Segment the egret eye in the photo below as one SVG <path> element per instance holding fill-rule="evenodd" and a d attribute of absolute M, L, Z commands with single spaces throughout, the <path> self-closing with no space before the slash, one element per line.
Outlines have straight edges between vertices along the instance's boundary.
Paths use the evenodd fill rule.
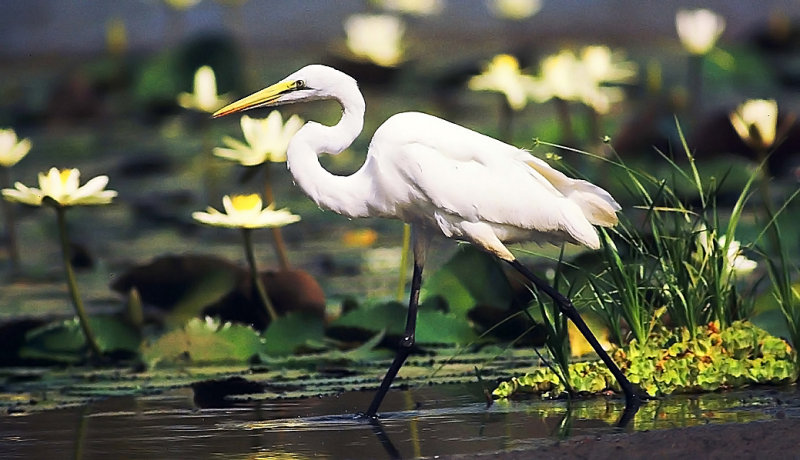
<path fill-rule="evenodd" d="M 298 80 L 296 81 L 295 82 L 295 89 L 301 89 L 305 88 L 305 82 L 302 80 Z"/>

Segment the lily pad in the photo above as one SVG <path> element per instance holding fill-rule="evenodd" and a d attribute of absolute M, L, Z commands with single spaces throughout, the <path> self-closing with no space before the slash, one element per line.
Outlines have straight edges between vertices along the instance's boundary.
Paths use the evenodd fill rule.
<path fill-rule="evenodd" d="M 82 362 L 86 357 L 86 340 L 77 318 L 50 323 L 28 332 L 25 343 L 19 351 L 20 358 L 69 363 L 75 363 Z M 90 327 L 95 335 L 100 348 L 104 353 L 123 352 L 133 355 L 138 351 L 140 338 L 136 330 L 119 318 L 111 316 L 94 316 L 89 319 Z"/>
<path fill-rule="evenodd" d="M 292 312 L 271 322 L 267 329 L 262 335 L 264 342 L 263 352 L 269 355 L 282 356 L 291 354 L 308 342 L 318 340 L 324 336 L 324 327 L 323 320 L 317 315 L 301 312 Z"/>
<path fill-rule="evenodd" d="M 393 338 L 398 337 L 404 333 L 408 308 L 399 302 L 388 302 L 371 306 L 363 306 L 350 311 L 331 323 L 330 328 L 339 331 L 346 329 L 353 331 L 352 337 L 359 337 L 370 336 L 379 331 L 385 330 L 387 336 Z M 462 315 L 434 310 L 421 307 L 418 313 L 416 335 L 416 341 L 417 345 L 430 344 L 466 344 L 476 341 L 478 337 L 468 320 Z"/>
<path fill-rule="evenodd" d="M 416 336 L 416 342 L 422 344 L 469 344 L 477 341 L 479 337 L 470 324 L 463 316 L 434 310 L 419 311 L 418 318 Z"/>
<path fill-rule="evenodd" d="M 514 298 L 513 290 L 498 260 L 494 257 L 470 246 L 465 246 L 423 283 L 421 295 L 424 305 L 431 299 L 438 297 L 445 300 L 450 311 L 465 316 L 467 311 L 476 305 L 487 305 L 502 308 L 508 308 Z"/>
<path fill-rule="evenodd" d="M 202 319 L 194 318 L 182 328 L 168 332 L 156 340 L 143 346 L 142 354 L 143 358 L 151 367 L 164 365 L 228 363 L 245 363 L 260 351 L 263 345 L 263 340 L 254 329 L 246 326 L 229 323 L 222 323 L 211 318 Z"/>

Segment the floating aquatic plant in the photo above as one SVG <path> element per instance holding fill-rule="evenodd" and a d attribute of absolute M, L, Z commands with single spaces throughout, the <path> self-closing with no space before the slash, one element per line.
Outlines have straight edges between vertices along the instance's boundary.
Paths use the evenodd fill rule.
<path fill-rule="evenodd" d="M 519 21 L 529 18 L 539 12 L 542 6 L 542 0 L 487 0 L 487 5 L 491 13 L 498 18 Z"/>
<path fill-rule="evenodd" d="M 539 102 L 555 99 L 580 102 L 592 108 L 599 113 L 607 113 L 613 104 L 619 102 L 624 98 L 624 94 L 618 87 L 610 86 L 631 82 L 637 75 L 637 68 L 631 61 L 626 61 L 620 52 L 613 52 L 607 46 L 585 46 L 578 55 L 571 50 L 563 50 L 556 54 L 545 57 L 540 64 L 540 71 L 531 90 L 533 99 Z"/>
<path fill-rule="evenodd" d="M 579 53 L 566 49 L 544 58 L 540 63 L 540 71 L 530 89 L 530 97 L 535 101 L 541 103 L 552 100 L 556 103 L 556 107 L 565 140 L 573 141 L 574 136 L 568 103 L 576 101 L 592 109 L 593 129 L 597 130 L 599 123 L 597 119 L 600 115 L 608 113 L 613 105 L 624 100 L 625 94 L 620 85 L 630 83 L 637 75 L 637 68 L 634 63 L 626 60 L 621 52 L 616 52 L 605 46 L 585 46 Z M 600 133 L 595 131 L 591 137 L 599 139 Z"/>
<path fill-rule="evenodd" d="M 274 110 L 264 119 L 255 119 L 246 115 L 241 117 L 240 123 L 245 143 L 228 136 L 223 138 L 223 142 L 228 147 L 218 147 L 214 149 L 214 154 L 219 157 L 234 161 L 248 167 L 263 165 L 264 173 L 264 197 L 268 204 L 273 205 L 275 201 L 271 182 L 270 165 L 274 162 L 285 162 L 289 143 L 291 139 L 303 125 L 302 119 L 298 115 L 293 115 L 284 122 L 279 111 Z M 272 229 L 273 241 L 281 267 L 285 270 L 290 268 L 287 250 L 279 227 L 275 225 Z"/>
<path fill-rule="evenodd" d="M 402 45 L 402 41 L 405 30 L 405 26 L 402 20 L 397 16 L 385 14 L 375 15 L 357 14 L 349 17 L 345 20 L 344 26 L 347 37 L 346 42 L 348 48 L 353 55 L 359 58 L 364 59 L 384 67 L 394 67 L 402 62 L 404 53 Z"/>
<path fill-rule="evenodd" d="M 202 223 L 213 226 L 248 229 L 277 227 L 284 226 L 299 221 L 300 217 L 290 213 L 287 209 L 274 210 L 274 206 L 263 207 L 263 203 L 259 195 L 255 194 L 244 195 L 224 196 L 222 200 L 224 213 L 219 211 L 212 207 L 207 208 L 207 212 L 193 212 L 192 217 Z"/>
<path fill-rule="evenodd" d="M 774 336 L 748 322 L 737 322 L 721 331 L 717 322 L 691 330 L 684 328 L 673 330 L 661 329 L 654 333 L 645 345 L 635 340 L 627 346 L 616 350 L 612 356 L 632 382 L 653 396 L 675 393 L 688 393 L 740 387 L 749 384 L 785 383 L 795 379 L 798 373 L 794 363 L 795 351 L 784 340 Z M 501 383 L 492 394 L 500 398 L 517 397 L 524 394 L 535 394 L 544 397 L 560 397 L 566 390 L 561 381 L 550 369 L 540 368 L 533 372 Z M 615 380 L 602 363 L 593 361 L 569 364 L 570 383 L 576 393 L 593 394 L 616 389 Z"/>
<path fill-rule="evenodd" d="M 521 110 L 527 105 L 532 84 L 536 81 L 532 77 L 523 73 L 520 68 L 519 61 L 514 56 L 507 54 L 498 54 L 486 65 L 482 73 L 471 78 L 468 83 L 469 89 L 477 91 L 493 91 L 502 93 L 505 97 L 508 104 L 513 110 Z"/>
<path fill-rule="evenodd" d="M 0 129 L 0 189 L 5 188 L 10 186 L 10 177 L 9 170 L 28 154 L 32 146 L 30 139 L 18 139 L 16 132 L 12 129 Z M 16 227 L 14 210 L 8 202 L 4 200 L 2 203 L 2 212 L 5 223 L 6 245 L 12 269 L 15 270 L 19 267 L 19 256 L 16 239 Z"/>
<path fill-rule="evenodd" d="M 206 316 L 204 319 L 194 317 L 181 328 L 172 330 L 155 340 L 145 344 L 142 351 L 143 359 L 152 368 L 180 364 L 206 365 L 228 363 L 244 363 L 259 352 L 263 345 L 263 341 L 255 330 L 248 326 L 221 321 Z"/>
<path fill-rule="evenodd" d="M 16 133 L 13 129 L 0 129 L 0 167 L 9 168 L 17 164 L 20 160 L 26 156 L 32 147 L 32 144 L 29 138 L 19 139 Z"/>
<path fill-rule="evenodd" d="M 279 111 L 274 110 L 264 119 L 252 118 L 246 115 L 242 116 L 239 122 L 246 142 L 242 142 L 229 136 L 223 137 L 223 143 L 227 146 L 214 148 L 214 155 L 237 162 L 244 166 L 257 166 L 269 162 L 285 162 L 289 143 L 291 139 L 302 126 L 303 122 L 299 116 L 293 115 L 284 122 Z"/>
<path fill-rule="evenodd" d="M 250 270 L 251 278 L 267 314 L 272 322 L 277 318 L 277 314 L 267 294 L 256 265 L 252 241 L 252 230 L 258 228 L 271 228 L 284 226 L 299 221 L 300 217 L 291 213 L 286 209 L 275 210 L 272 204 L 264 209 L 261 197 L 256 194 L 244 195 L 224 196 L 222 200 L 225 213 L 209 207 L 206 212 L 193 212 L 192 217 L 196 220 L 207 225 L 230 228 L 238 228 L 242 231 L 245 253 Z"/>
<path fill-rule="evenodd" d="M 445 0 L 371 0 L 382 8 L 389 11 L 416 16 L 431 16 L 440 13 L 444 7 Z"/>
<path fill-rule="evenodd" d="M 517 58 L 508 54 L 499 54 L 486 64 L 481 74 L 472 77 L 468 82 L 469 89 L 476 91 L 490 91 L 499 93 L 504 96 L 503 110 L 499 119 L 501 135 L 505 139 L 510 140 L 512 120 L 513 113 L 524 109 L 530 99 L 531 91 L 535 81 L 533 77 L 522 72 Z"/>
<path fill-rule="evenodd" d="M 768 100 L 760 99 L 751 99 L 738 106 L 736 110 L 730 114 L 730 121 L 735 130 L 742 140 L 752 148 L 757 151 L 766 151 L 772 146 L 776 138 L 778 115 L 778 109 L 777 102 L 773 99 Z"/>
<path fill-rule="evenodd" d="M 217 85 L 215 73 L 210 66 L 203 66 L 198 68 L 194 76 L 193 93 L 181 93 L 177 96 L 179 105 L 185 108 L 202 112 L 213 113 L 227 103 L 231 98 L 227 95 L 219 95 L 217 92 Z"/>
<path fill-rule="evenodd" d="M 108 177 L 104 175 L 95 177 L 82 186 L 79 181 L 80 173 L 78 169 L 63 169 L 51 168 L 47 174 L 38 173 L 39 188 L 28 187 L 19 182 L 15 182 L 15 188 L 2 190 L 3 197 L 7 200 L 34 206 L 49 206 L 55 209 L 56 213 L 64 266 L 70 293 L 77 314 L 91 352 L 96 356 L 100 356 L 102 352 L 90 327 L 89 320 L 79 293 L 77 283 L 71 261 L 70 246 L 66 222 L 66 211 L 69 207 L 108 204 L 117 196 L 117 192 L 112 190 L 104 190 L 108 182 Z"/>
<path fill-rule="evenodd" d="M 701 8 L 692 10 L 684 9 L 679 10 L 676 14 L 676 27 L 679 38 L 683 46 L 690 54 L 697 55 L 704 55 L 710 52 L 725 29 L 725 21 L 723 17 L 708 9 Z"/>
<path fill-rule="evenodd" d="M 164 3 L 175 10 L 181 11 L 185 11 L 192 8 L 201 2 L 201 0 L 164 0 Z"/>
<path fill-rule="evenodd" d="M 704 57 L 714 48 L 725 27 L 725 21 L 723 17 L 708 9 L 702 8 L 693 10 L 681 9 L 676 14 L 676 29 L 681 43 L 689 54 L 687 78 L 689 92 L 690 116 L 695 119 L 701 106 L 703 66 Z"/>

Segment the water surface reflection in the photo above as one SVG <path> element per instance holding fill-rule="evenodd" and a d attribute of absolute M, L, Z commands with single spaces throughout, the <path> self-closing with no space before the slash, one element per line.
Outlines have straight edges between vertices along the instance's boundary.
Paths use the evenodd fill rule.
<path fill-rule="evenodd" d="M 364 459 L 397 458 L 508 450 L 530 447 L 568 436 L 609 433 L 619 430 L 613 426 L 623 410 L 623 400 L 557 401 L 517 401 L 495 403 L 489 408 L 474 387 L 462 385 L 443 385 L 389 393 L 379 425 L 355 417 L 369 402 L 372 392 L 345 393 L 337 397 L 271 401 L 244 401 L 226 409 L 196 409 L 189 389 L 177 390 L 160 395 L 132 398 L 113 398 L 82 406 L 0 418 L 0 450 L 5 458 L 51 458 L 63 455 L 86 459 L 101 458 L 303 458 L 307 457 Z M 701 397 L 675 397 L 645 404 L 625 430 L 657 429 L 717 422 L 741 422 L 777 417 L 800 416 L 797 406 L 794 388 L 779 390 L 748 391 L 705 395 Z"/>

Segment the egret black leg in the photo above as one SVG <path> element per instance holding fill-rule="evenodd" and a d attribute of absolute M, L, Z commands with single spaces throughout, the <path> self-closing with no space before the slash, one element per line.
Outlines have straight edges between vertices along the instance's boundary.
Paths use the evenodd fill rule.
<path fill-rule="evenodd" d="M 634 414 L 640 404 L 642 398 L 638 395 L 633 386 L 616 364 L 602 347 L 594 335 L 581 317 L 571 301 L 547 283 L 535 275 L 524 265 L 515 259 L 509 262 L 512 266 L 528 279 L 541 291 L 548 295 L 558 306 L 561 312 L 567 316 L 575 325 L 609 369 L 618 382 L 625 395 L 626 401 L 626 413 L 631 408 Z"/>
<path fill-rule="evenodd" d="M 411 292 L 405 330 L 394 359 L 372 401 L 364 416 L 371 418 L 376 418 L 378 409 L 390 387 L 395 377 L 407 358 L 415 342 L 415 334 L 418 306 L 422 275 L 422 264 L 417 260 L 415 260 L 411 286 Z"/>

